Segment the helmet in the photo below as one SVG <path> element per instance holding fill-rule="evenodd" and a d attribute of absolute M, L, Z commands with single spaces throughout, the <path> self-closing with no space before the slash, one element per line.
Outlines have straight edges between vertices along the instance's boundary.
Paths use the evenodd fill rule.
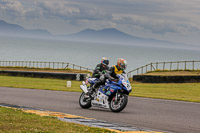
<path fill-rule="evenodd" d="M 121 58 L 120 57 L 117 61 L 117 65 L 119 69 L 124 70 L 126 69 L 127 65 L 127 61 L 125 59 Z"/>
<path fill-rule="evenodd" d="M 108 61 L 107 57 L 102 57 L 101 63 L 104 65 L 107 65 L 105 66 L 109 65 L 109 59 Z"/>

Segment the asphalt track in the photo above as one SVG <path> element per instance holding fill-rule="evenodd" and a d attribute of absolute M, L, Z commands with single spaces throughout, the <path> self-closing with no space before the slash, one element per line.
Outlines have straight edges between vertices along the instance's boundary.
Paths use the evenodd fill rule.
<path fill-rule="evenodd" d="M 97 108 L 83 109 L 79 106 L 78 100 L 81 93 L 73 92 L 52 91 L 42 90 L 26 89 L 14 88 L 0 87 L 0 103 L 5 103 L 18 105 L 31 107 L 43 109 L 60 112 L 82 116 L 96 119 L 103 120 L 110 122 L 143 128 L 156 130 L 172 132 L 179 133 L 200 133 L 200 103 L 185 102 L 179 101 L 166 100 L 146 98 L 129 97 L 129 101 L 127 106 L 121 113 L 114 113 L 109 111 L 111 110 Z"/>

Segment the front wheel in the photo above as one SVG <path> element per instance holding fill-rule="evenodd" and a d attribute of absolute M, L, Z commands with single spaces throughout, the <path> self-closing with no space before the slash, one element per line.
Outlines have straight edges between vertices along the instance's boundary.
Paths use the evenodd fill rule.
<path fill-rule="evenodd" d="M 125 94 L 120 94 L 120 95 L 117 99 L 115 95 L 110 102 L 109 106 L 112 112 L 119 112 L 123 110 L 126 106 L 128 102 L 128 96 Z M 116 95 L 118 95 L 117 93 Z"/>
<path fill-rule="evenodd" d="M 89 96 L 86 97 L 84 91 L 80 96 L 79 100 L 79 104 L 82 108 L 86 108 L 87 109 L 91 107 L 91 98 L 87 97 Z"/>

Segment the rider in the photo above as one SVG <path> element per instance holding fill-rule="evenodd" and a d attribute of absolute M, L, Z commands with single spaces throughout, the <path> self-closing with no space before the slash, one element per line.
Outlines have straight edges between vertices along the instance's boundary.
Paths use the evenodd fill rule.
<path fill-rule="evenodd" d="M 113 65 L 112 68 L 111 66 L 105 75 L 102 75 L 99 79 L 101 80 L 96 81 L 93 87 L 95 89 L 99 87 L 101 85 L 105 84 L 106 80 L 107 79 L 114 80 L 118 80 L 118 78 L 117 74 L 121 74 L 126 72 L 124 70 L 126 69 L 127 65 L 127 61 L 125 59 L 121 58 L 120 57 L 117 61 L 117 65 Z"/>
<path fill-rule="evenodd" d="M 102 57 L 101 63 L 97 64 L 96 68 L 95 69 L 92 76 L 94 78 L 98 78 L 99 79 L 101 75 L 101 74 L 105 74 L 107 72 L 105 71 L 109 69 L 108 64 L 109 66 L 109 59 L 108 61 L 107 57 Z"/>

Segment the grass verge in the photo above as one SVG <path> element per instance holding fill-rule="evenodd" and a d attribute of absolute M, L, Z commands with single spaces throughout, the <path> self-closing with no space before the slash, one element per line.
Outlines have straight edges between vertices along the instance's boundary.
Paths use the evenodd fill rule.
<path fill-rule="evenodd" d="M 176 100 L 183 101 L 196 102 L 200 102 L 200 83 L 161 83 L 157 84 L 151 83 L 132 83 L 132 86 L 133 92 L 129 95 L 143 97 L 156 98 L 163 99 Z"/>
<path fill-rule="evenodd" d="M 172 71 L 168 70 L 155 70 L 155 71 L 144 73 L 146 74 L 141 74 L 144 75 L 148 75 L 163 76 L 199 76 L 200 74 L 200 70 L 170 70 Z"/>
<path fill-rule="evenodd" d="M 22 111 L 21 110 L 8 108 L 0 107 L 0 132 L 9 133 L 25 133 L 29 132 L 40 133 L 95 133 L 112 133 L 111 131 L 104 129 L 91 127 L 73 123 L 65 122 L 63 122 L 54 117 L 50 117 L 48 116 L 42 117 L 34 114 L 26 113 Z"/>
<path fill-rule="evenodd" d="M 131 83 L 133 91 L 129 94 L 132 96 L 144 97 L 155 98 L 186 101 L 193 102 L 200 102 L 200 83 L 162 83 L 158 84 L 142 83 L 133 83 L 135 82 Z M 66 80 L 54 79 L 48 79 L 34 78 L 18 77 L 4 76 L 0 76 L 0 86 L 5 87 L 25 88 L 36 89 L 52 90 L 63 91 L 68 91 L 81 92 L 80 88 L 81 82 L 79 81 L 72 81 L 72 87 L 70 88 L 66 87 Z"/>
<path fill-rule="evenodd" d="M 37 68 L 31 67 L 33 68 L 25 67 L 0 67 L 0 70 L 3 71 L 8 70 L 13 71 L 11 70 L 18 71 L 28 71 L 43 72 L 56 72 L 71 73 L 85 73 L 89 74 L 93 73 L 91 71 L 83 70 L 73 69 L 69 68 L 63 69 L 58 69 L 44 68 Z"/>

